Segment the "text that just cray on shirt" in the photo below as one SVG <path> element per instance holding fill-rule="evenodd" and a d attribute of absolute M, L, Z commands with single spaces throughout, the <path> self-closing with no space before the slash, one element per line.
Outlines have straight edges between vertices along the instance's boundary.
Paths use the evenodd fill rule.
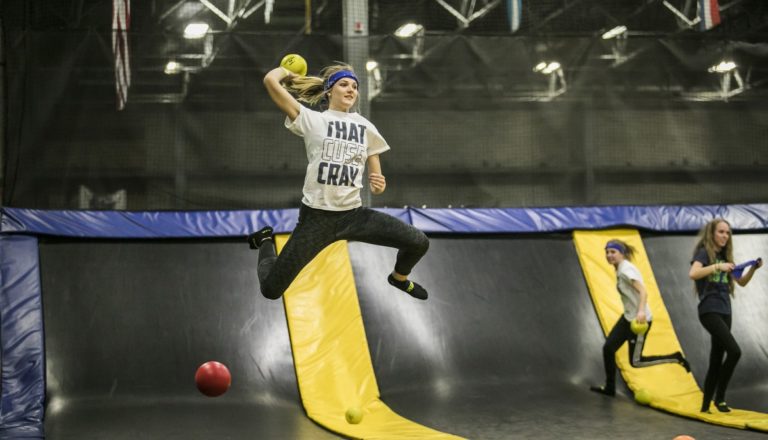
<path fill-rule="evenodd" d="M 287 117 L 284 124 L 291 132 L 303 137 L 308 160 L 308 164 L 304 182 L 302 203 L 312 208 L 333 211 L 342 211 L 356 208 L 362 205 L 360 194 L 363 183 L 365 165 L 368 157 L 388 151 L 390 147 L 372 123 L 357 113 L 350 113 L 332 110 L 320 112 L 301 106 L 299 114 L 293 122 Z"/>

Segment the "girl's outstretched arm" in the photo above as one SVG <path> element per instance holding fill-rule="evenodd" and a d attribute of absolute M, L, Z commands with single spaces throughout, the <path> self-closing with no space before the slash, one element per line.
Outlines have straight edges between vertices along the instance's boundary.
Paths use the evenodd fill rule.
<path fill-rule="evenodd" d="M 741 278 L 735 279 L 738 284 L 743 287 L 749 283 L 753 276 L 756 269 L 762 266 L 762 259 L 758 259 L 757 263 L 749 268 L 746 274 L 744 274 Z"/>
<path fill-rule="evenodd" d="M 291 121 L 295 120 L 299 113 L 301 105 L 281 84 L 284 80 L 289 80 L 296 75 L 282 67 L 277 67 L 266 74 L 264 78 L 263 82 L 272 100 L 277 106 Z"/>

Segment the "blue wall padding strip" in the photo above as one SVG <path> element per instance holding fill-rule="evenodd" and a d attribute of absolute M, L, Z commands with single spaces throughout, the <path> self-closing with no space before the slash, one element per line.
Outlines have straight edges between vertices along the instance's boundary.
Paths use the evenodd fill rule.
<path fill-rule="evenodd" d="M 484 209 L 422 209 L 416 208 L 380 209 L 428 233 L 531 233 L 602 229 L 614 227 L 630 227 L 654 231 L 681 232 L 697 231 L 706 221 L 716 217 L 726 218 L 735 230 L 751 230 L 768 229 L 768 204 L 744 205 L 670 206 L 630 206 Z M 166 211 L 144 212 L 108 211 L 63 211 L 2 208 L 1 232 L 96 238 L 173 238 L 196 237 L 229 237 L 244 236 L 266 225 L 272 226 L 278 234 L 292 231 L 298 218 L 298 209 L 249 211 Z"/>
<path fill-rule="evenodd" d="M 288 232 L 294 229 L 298 216 L 298 209 L 247 211 L 147 211 L 143 212 L 121 211 L 72 211 L 1 208 L 3 213 L 0 232 L 20 233 L 89 238 L 167 238 L 244 236 L 261 228 L 266 225 L 272 226 L 276 233 Z"/>
<path fill-rule="evenodd" d="M 43 428 L 45 385 L 44 340 L 38 250 L 38 241 L 36 237 L 12 235 L 0 236 L 0 343 L 2 347 L 2 370 L 0 404 L 0 438 L 43 438 Z"/>
<path fill-rule="evenodd" d="M 594 207 L 528 208 L 486 209 L 412 209 L 413 225 L 426 232 L 453 233 L 527 233 L 603 229 L 615 227 L 631 227 L 648 230 L 674 232 L 696 231 L 707 221 L 717 217 L 726 218 L 731 224 L 733 229 L 741 230 L 768 229 L 768 204 L 752 204 L 747 205 L 669 206 L 616 206 Z"/>

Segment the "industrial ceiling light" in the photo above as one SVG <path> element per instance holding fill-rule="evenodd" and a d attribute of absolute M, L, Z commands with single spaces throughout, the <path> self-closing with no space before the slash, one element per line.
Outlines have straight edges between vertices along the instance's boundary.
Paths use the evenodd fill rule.
<path fill-rule="evenodd" d="M 170 75 L 179 73 L 181 70 L 181 65 L 177 62 L 173 60 L 170 60 L 166 65 L 164 71 L 166 74 Z"/>
<path fill-rule="evenodd" d="M 415 63 L 421 60 L 423 56 L 425 27 L 422 25 L 410 22 L 402 25 L 394 31 L 395 36 L 402 39 L 405 44 L 411 46 L 411 54 L 406 54 L 404 53 L 398 56 L 402 59 L 406 59 L 411 60 L 411 64 Z"/>
<path fill-rule="evenodd" d="M 424 30 L 424 26 L 414 23 L 406 23 L 401 26 L 395 31 L 394 35 L 398 37 L 403 38 L 411 37 Z"/>
<path fill-rule="evenodd" d="M 723 60 L 718 64 L 712 66 L 708 68 L 708 72 L 713 73 L 724 73 L 732 71 L 736 68 L 736 64 L 732 61 Z"/>
<path fill-rule="evenodd" d="M 562 68 L 559 62 L 551 62 L 540 72 L 543 74 L 550 74 Z"/>
<path fill-rule="evenodd" d="M 602 34 L 602 39 L 606 40 L 615 38 L 620 37 L 626 37 L 627 33 L 627 26 L 621 25 L 613 28 L 614 29 L 609 30 Z"/>
<path fill-rule="evenodd" d="M 382 91 L 383 87 L 383 78 L 381 70 L 378 62 L 374 60 L 369 60 L 366 64 L 366 68 L 368 75 L 368 99 L 370 100 L 374 98 L 379 95 Z"/>
<path fill-rule="evenodd" d="M 548 62 L 544 61 L 540 61 L 532 70 L 535 72 L 544 75 L 548 78 L 548 88 L 542 99 L 547 101 L 551 100 L 565 92 L 567 87 L 565 77 L 562 66 L 559 62 L 555 61 Z"/>
<path fill-rule="evenodd" d="M 623 25 L 619 25 L 603 33 L 601 38 L 610 44 L 611 54 L 601 55 L 600 59 L 609 59 L 613 60 L 613 67 L 619 66 L 637 54 L 639 49 L 632 53 L 631 54 L 627 52 L 628 37 L 628 28 Z"/>
<path fill-rule="evenodd" d="M 720 90 L 719 92 L 721 99 L 726 100 L 729 98 L 741 93 L 748 89 L 748 84 L 742 78 L 737 68 L 737 65 L 732 60 L 722 60 L 719 64 L 711 66 L 707 72 L 719 74 L 720 86 Z"/>
<path fill-rule="evenodd" d="M 555 61 L 549 63 L 542 61 L 536 65 L 533 69 L 534 72 L 545 74 L 545 75 L 553 73 L 562 68 L 561 67 L 560 63 Z"/>
<path fill-rule="evenodd" d="M 198 39 L 203 38 L 207 34 L 211 27 L 206 23 L 188 23 L 184 30 L 184 38 L 189 39 Z"/>

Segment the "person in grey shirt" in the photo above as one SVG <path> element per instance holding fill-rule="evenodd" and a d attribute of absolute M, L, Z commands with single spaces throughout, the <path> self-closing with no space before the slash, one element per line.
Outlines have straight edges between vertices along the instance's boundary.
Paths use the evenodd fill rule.
<path fill-rule="evenodd" d="M 635 253 L 635 248 L 617 238 L 608 241 L 605 247 L 606 259 L 616 269 L 617 288 L 623 304 L 624 312 L 610 331 L 603 347 L 603 355 L 606 377 L 605 386 L 591 386 L 591 391 L 610 396 L 615 396 L 615 385 L 616 367 L 615 354 L 626 341 L 629 345 L 629 363 L 636 368 L 648 367 L 668 363 L 678 363 L 690 373 L 690 365 L 681 352 L 665 355 L 644 356 L 642 353 L 645 341 L 652 325 L 652 315 L 647 302 L 647 292 L 644 285 L 642 276 L 638 268 L 630 261 Z M 632 320 L 642 325 L 647 323 L 647 327 L 638 334 L 632 331 Z"/>

